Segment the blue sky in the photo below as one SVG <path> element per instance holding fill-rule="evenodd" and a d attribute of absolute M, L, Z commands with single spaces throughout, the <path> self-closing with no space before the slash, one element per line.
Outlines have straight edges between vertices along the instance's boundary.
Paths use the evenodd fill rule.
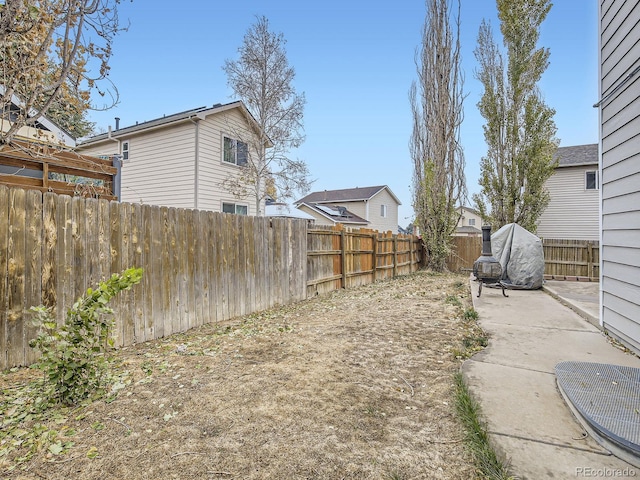
<path fill-rule="evenodd" d="M 89 114 L 99 130 L 114 124 L 114 117 L 120 117 L 122 127 L 197 107 L 234 101 L 222 69 L 225 59 L 236 59 L 244 34 L 259 14 L 268 17 L 272 31 L 284 33 L 288 61 L 296 69 L 295 87 L 306 95 L 305 124 L 306 141 L 293 155 L 306 161 L 315 181 L 311 190 L 347 188 L 387 184 L 402 202 L 398 222 L 405 226 L 412 218 L 411 198 L 412 168 L 408 145 L 411 132 L 411 113 L 407 93 L 416 75 L 414 56 L 420 42 L 425 9 L 423 0 L 372 3 L 364 0 L 326 0 L 322 2 L 239 0 L 231 2 L 146 0 L 124 1 L 120 6 L 121 23 L 131 22 L 129 30 L 115 39 L 110 78 L 121 93 L 118 107 Z M 551 49 L 550 65 L 539 85 L 547 103 L 556 110 L 555 120 L 562 146 L 597 143 L 597 110 L 591 107 L 597 100 L 597 3 L 593 0 L 557 0 L 542 28 L 540 44 Z M 483 91 L 473 75 L 477 65 L 473 53 L 481 20 L 489 20 L 496 34 L 500 33 L 494 0 L 463 0 L 461 18 L 462 66 L 465 76 L 465 119 L 460 133 L 465 153 L 468 192 L 478 192 L 479 161 L 486 151 L 482 128 L 484 121 L 475 107 Z"/>

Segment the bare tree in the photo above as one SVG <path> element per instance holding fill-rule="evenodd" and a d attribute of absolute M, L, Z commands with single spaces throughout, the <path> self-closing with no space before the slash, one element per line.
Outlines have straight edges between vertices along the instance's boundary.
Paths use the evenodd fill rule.
<path fill-rule="evenodd" d="M 9 127 L 0 131 L 0 143 L 9 143 L 21 127 L 35 124 L 39 117 L 51 111 L 68 128 L 80 121 L 84 112 L 91 107 L 90 98 L 92 90 L 96 90 L 101 96 L 111 96 L 104 109 L 117 103 L 117 90 L 108 82 L 109 62 L 112 51 L 112 40 L 120 29 L 116 7 L 120 0 L 42 0 L 35 2 L 20 0 L 6 0 L 0 6 L 0 73 L 2 121 L 10 120 Z M 111 88 L 106 89 L 100 87 L 105 81 Z"/>
<path fill-rule="evenodd" d="M 506 65 L 499 47 L 494 41 L 492 29 L 488 23 L 482 22 L 478 36 L 478 44 L 474 52 L 480 66 L 475 76 L 483 83 L 484 93 L 478 105 L 480 112 L 485 119 L 484 134 L 488 149 L 481 161 L 480 193 L 474 195 L 474 201 L 483 218 L 490 222 L 495 229 L 509 223 L 517 223 L 531 232 L 535 232 L 537 221 L 549 202 L 549 195 L 544 184 L 554 171 L 556 162 L 553 158 L 558 142 L 555 137 L 556 127 L 553 118 L 555 111 L 545 104 L 537 85 L 547 67 L 550 53 L 548 49 L 537 47 L 541 25 L 551 8 L 551 0 L 497 0 L 498 15 L 501 23 L 500 27 L 507 56 Z"/>
<path fill-rule="evenodd" d="M 410 142 L 410 151 L 414 166 L 413 181 L 413 206 L 428 256 L 428 267 L 438 271 L 445 271 L 447 258 L 451 249 L 451 237 L 457 224 L 456 207 L 466 198 L 466 188 L 464 172 L 465 163 L 459 136 L 460 128 L 463 118 L 463 77 L 460 66 L 460 0 L 457 1 L 457 12 L 452 22 L 449 0 L 427 0 L 425 21 L 422 38 L 422 45 L 416 57 L 418 81 L 412 83 L 409 96 L 413 115 L 413 130 Z"/>
<path fill-rule="evenodd" d="M 223 68 L 227 75 L 229 85 L 251 112 L 263 136 L 252 143 L 249 137 L 246 142 L 250 147 L 246 162 L 240 166 L 241 175 L 230 175 L 222 184 L 239 199 L 251 192 L 255 198 L 257 213 L 261 214 L 261 205 L 268 194 L 276 192 L 279 200 L 291 198 L 297 193 L 306 193 L 310 186 L 308 167 L 303 160 L 289 158 L 290 150 L 299 147 L 305 139 L 303 129 L 304 94 L 298 94 L 292 84 L 296 74 L 287 59 L 283 34 L 270 32 L 267 18 L 261 15 L 245 35 L 237 60 L 226 60 Z"/>

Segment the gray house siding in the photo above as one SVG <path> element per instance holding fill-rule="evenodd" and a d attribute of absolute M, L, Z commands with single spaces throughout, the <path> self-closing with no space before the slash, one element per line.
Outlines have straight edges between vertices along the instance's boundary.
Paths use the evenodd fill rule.
<path fill-rule="evenodd" d="M 600 114 L 601 168 L 600 172 L 602 204 L 601 273 L 602 303 L 601 320 L 603 327 L 634 350 L 640 353 L 640 0 L 607 0 L 600 3 Z"/>

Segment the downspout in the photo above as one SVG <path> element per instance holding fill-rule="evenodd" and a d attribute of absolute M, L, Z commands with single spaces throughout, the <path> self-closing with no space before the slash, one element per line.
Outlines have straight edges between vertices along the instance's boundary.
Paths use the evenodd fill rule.
<path fill-rule="evenodd" d="M 114 177 L 113 184 L 113 193 L 117 200 L 117 201 L 121 201 L 121 187 L 122 165 L 122 157 L 120 154 L 113 155 L 112 165 L 117 168 L 117 172 Z"/>
<path fill-rule="evenodd" d="M 195 139 L 194 137 L 195 145 L 194 168 L 194 208 L 198 209 L 199 183 L 199 121 L 202 119 L 196 115 L 196 119 L 194 121 L 193 117 L 189 117 L 189 121 L 191 121 L 195 126 Z"/>
<path fill-rule="evenodd" d="M 121 143 L 120 139 L 112 138 L 112 130 L 109 124 L 108 131 L 108 139 L 117 142 L 118 146 L 117 153 L 113 157 L 113 166 L 116 166 L 117 170 L 117 174 L 114 176 L 113 183 L 113 194 L 117 197 L 117 201 L 121 201 L 121 192 L 122 170 Z M 119 118 L 116 118 L 116 129 L 118 129 L 119 123 Z"/>

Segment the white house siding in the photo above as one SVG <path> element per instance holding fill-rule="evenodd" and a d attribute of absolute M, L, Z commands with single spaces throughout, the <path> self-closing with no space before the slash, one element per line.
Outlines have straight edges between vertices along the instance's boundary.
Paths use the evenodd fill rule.
<path fill-rule="evenodd" d="M 222 184 L 227 176 L 236 174 L 239 170 L 237 166 L 222 161 L 222 148 L 223 136 L 242 140 L 248 138 L 247 122 L 237 109 L 232 109 L 224 112 L 209 116 L 199 124 L 198 187 L 198 208 L 215 211 L 221 211 L 223 202 L 235 203 L 248 206 L 249 215 L 256 215 L 255 196 L 251 195 L 242 199 L 238 199 L 223 189 Z M 264 213 L 264 204 L 261 209 Z"/>
<path fill-rule="evenodd" d="M 546 183 L 546 187 L 550 194 L 550 203 L 539 219 L 536 235 L 542 238 L 557 239 L 590 240 L 597 241 L 600 235 L 598 214 L 599 206 L 599 191 L 585 189 L 585 172 L 590 171 L 598 171 L 598 165 L 589 166 L 559 167 Z"/>
<path fill-rule="evenodd" d="M 602 209 L 601 270 L 602 308 L 601 322 L 606 329 L 636 351 L 640 353 L 640 71 L 628 79 L 629 74 L 640 65 L 640 2 L 636 0 L 604 0 L 600 6 L 600 80 L 601 159 Z"/>

